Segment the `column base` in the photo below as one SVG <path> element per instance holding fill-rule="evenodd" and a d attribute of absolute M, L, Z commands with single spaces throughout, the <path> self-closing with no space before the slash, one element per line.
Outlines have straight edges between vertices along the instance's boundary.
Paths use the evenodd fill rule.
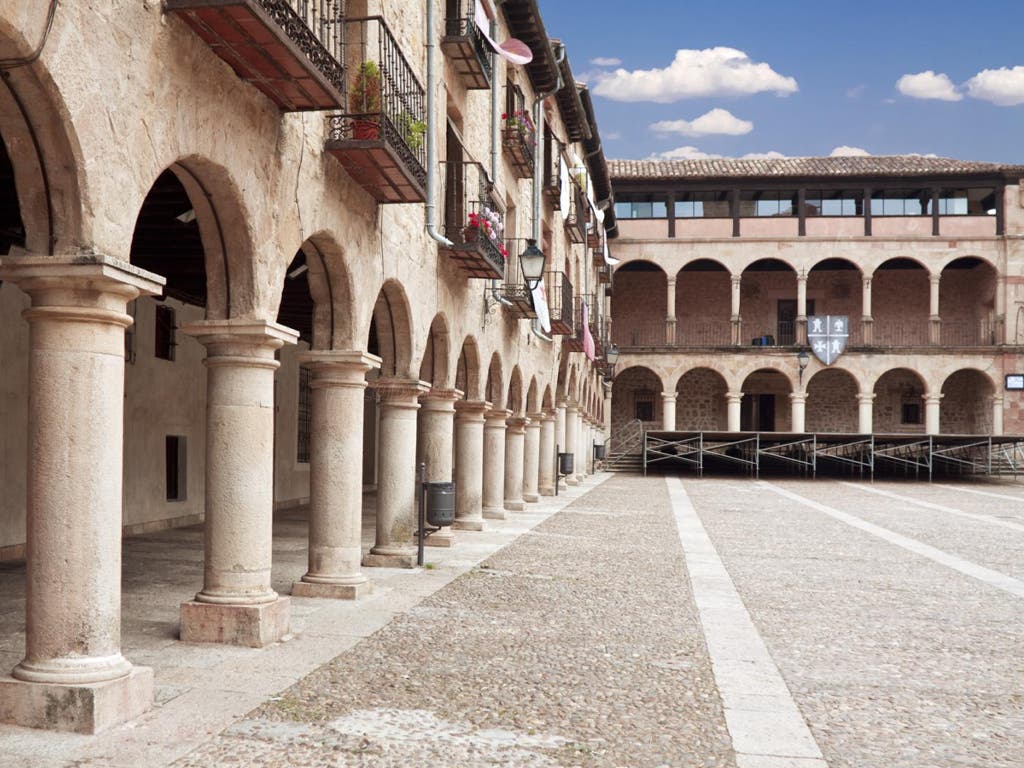
<path fill-rule="evenodd" d="M 455 545 L 455 537 L 451 531 L 451 527 L 446 527 L 440 531 L 430 534 L 424 538 L 424 547 L 450 548 Z M 418 532 L 413 534 L 413 540 L 418 542 Z"/>
<path fill-rule="evenodd" d="M 366 580 L 362 582 L 346 584 L 342 583 L 329 583 L 298 581 L 293 583 L 291 595 L 298 597 L 320 598 L 350 600 L 356 600 L 371 594 L 373 590 L 372 581 Z"/>
<path fill-rule="evenodd" d="M 181 604 L 181 616 L 180 639 L 185 642 L 209 642 L 260 648 L 269 645 L 281 639 L 290 630 L 290 598 L 279 597 L 271 602 L 253 605 L 210 604 L 197 601 L 189 601 Z"/>
<path fill-rule="evenodd" d="M 399 568 L 411 569 L 416 567 L 416 554 L 414 550 L 383 553 L 375 553 L 372 551 L 364 556 L 362 562 L 362 566 L 367 567 L 376 567 Z"/>
<path fill-rule="evenodd" d="M 504 520 L 508 518 L 508 512 L 503 508 L 484 508 L 482 512 L 483 519 Z"/>
<path fill-rule="evenodd" d="M 539 492 L 540 496 L 555 496 L 554 490 L 554 486 L 540 487 Z"/>
<path fill-rule="evenodd" d="M 453 530 L 480 531 L 484 531 L 484 524 L 482 519 L 477 519 L 473 518 L 467 519 L 460 519 L 456 518 L 451 526 Z"/>
<path fill-rule="evenodd" d="M 573 477 L 564 477 L 564 481 L 567 486 L 575 486 L 579 484 L 577 478 Z"/>
<path fill-rule="evenodd" d="M 514 512 L 520 512 L 525 511 L 525 501 L 521 499 L 519 500 L 507 500 L 503 503 L 506 510 Z"/>
<path fill-rule="evenodd" d="M 97 733 L 140 716 L 151 708 L 154 698 L 153 671 L 147 667 L 133 667 L 126 676 L 105 682 L 80 685 L 26 682 L 7 676 L 0 677 L 0 722 L 26 727 L 89 734 Z"/>
<path fill-rule="evenodd" d="M 524 502 L 531 503 L 535 503 L 539 501 L 539 494 L 528 493 L 524 493 L 523 498 Z"/>

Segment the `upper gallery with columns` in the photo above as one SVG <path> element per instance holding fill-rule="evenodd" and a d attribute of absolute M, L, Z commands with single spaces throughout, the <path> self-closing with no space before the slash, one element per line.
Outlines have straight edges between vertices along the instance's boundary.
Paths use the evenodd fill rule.
<path fill-rule="evenodd" d="M 0 683 L 0 720 L 90 733 L 135 716 L 152 704 L 152 674 L 120 653 L 121 537 L 181 526 L 203 525 L 203 557 L 191 593 L 165 595 L 180 611 L 181 640 L 264 646 L 290 629 L 290 596 L 272 587 L 274 511 L 308 505 L 308 571 L 290 587 L 292 596 L 356 599 L 370 591 L 374 566 L 413 566 L 418 465 L 429 482 L 455 482 L 455 520 L 426 542 L 447 547 L 553 492 L 555 450 L 576 452 L 573 483 L 592 471 L 591 446 L 606 439 L 605 352 L 610 324 L 610 238 L 616 234 L 611 184 L 589 93 L 573 76 L 566 47 L 547 33 L 536 0 L 323 0 L 113 2 L 106 7 L 10 0 L 0 7 L 0 445 L 5 493 L 0 504 L 0 560 L 24 561 L 28 595 L 24 659 Z M 363 492 L 376 493 L 374 543 L 362 546 Z M 52 692 L 78 703 L 54 720 L 45 703 Z"/>
<path fill-rule="evenodd" d="M 1020 196 L 1024 167 L 909 155 L 742 160 L 610 161 L 616 196 L 617 231 L 613 337 L 621 353 L 614 384 L 612 427 L 638 419 L 660 430 L 999 435 L 1024 433 L 1021 392 L 1010 389 L 1006 376 L 1024 372 L 1024 328 L 1018 308 L 1024 297 L 1024 199 Z"/>

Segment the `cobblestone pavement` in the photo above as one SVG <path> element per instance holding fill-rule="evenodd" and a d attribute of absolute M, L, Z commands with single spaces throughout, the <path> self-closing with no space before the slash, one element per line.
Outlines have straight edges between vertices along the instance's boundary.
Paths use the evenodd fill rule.
<path fill-rule="evenodd" d="M 941 554 L 1020 579 L 1024 554 L 1024 489 L 1017 485 L 975 484 L 957 487 L 911 483 L 848 484 L 825 481 L 688 480 L 683 484 L 831 768 L 1021 768 L 1024 756 L 1024 599 L 772 490 L 777 488 L 937 549 Z"/>
<path fill-rule="evenodd" d="M 722 768 L 736 765 L 689 585 L 664 481 L 618 476 L 582 498 L 271 701 L 177 763 L 184 768 L 251 765 L 272 766 L 689 766 Z"/>

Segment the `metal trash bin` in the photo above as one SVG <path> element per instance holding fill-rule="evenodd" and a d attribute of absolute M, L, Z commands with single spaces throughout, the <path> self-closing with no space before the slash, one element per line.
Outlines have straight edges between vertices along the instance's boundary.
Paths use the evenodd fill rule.
<path fill-rule="evenodd" d="M 435 527 L 451 526 L 455 518 L 455 484 L 451 482 L 431 482 L 426 484 L 426 519 L 428 524 Z"/>
<path fill-rule="evenodd" d="M 593 447 L 594 454 L 594 458 L 597 462 L 605 459 L 605 444 L 597 444 L 595 443 Z"/>
<path fill-rule="evenodd" d="M 574 453 L 562 452 L 558 454 L 558 470 L 559 474 L 565 476 L 574 474 Z"/>

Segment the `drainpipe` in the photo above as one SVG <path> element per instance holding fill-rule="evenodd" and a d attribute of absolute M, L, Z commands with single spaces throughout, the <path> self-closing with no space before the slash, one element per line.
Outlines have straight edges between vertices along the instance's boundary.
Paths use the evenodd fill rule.
<path fill-rule="evenodd" d="M 436 202 L 435 190 L 436 176 L 436 137 L 437 123 L 435 113 L 435 49 L 434 0 L 426 0 L 426 40 L 427 62 L 426 105 L 427 115 L 426 148 L 427 180 L 426 184 L 425 223 L 426 229 L 430 237 L 444 247 L 451 247 L 453 243 L 437 230 L 435 218 Z"/>

